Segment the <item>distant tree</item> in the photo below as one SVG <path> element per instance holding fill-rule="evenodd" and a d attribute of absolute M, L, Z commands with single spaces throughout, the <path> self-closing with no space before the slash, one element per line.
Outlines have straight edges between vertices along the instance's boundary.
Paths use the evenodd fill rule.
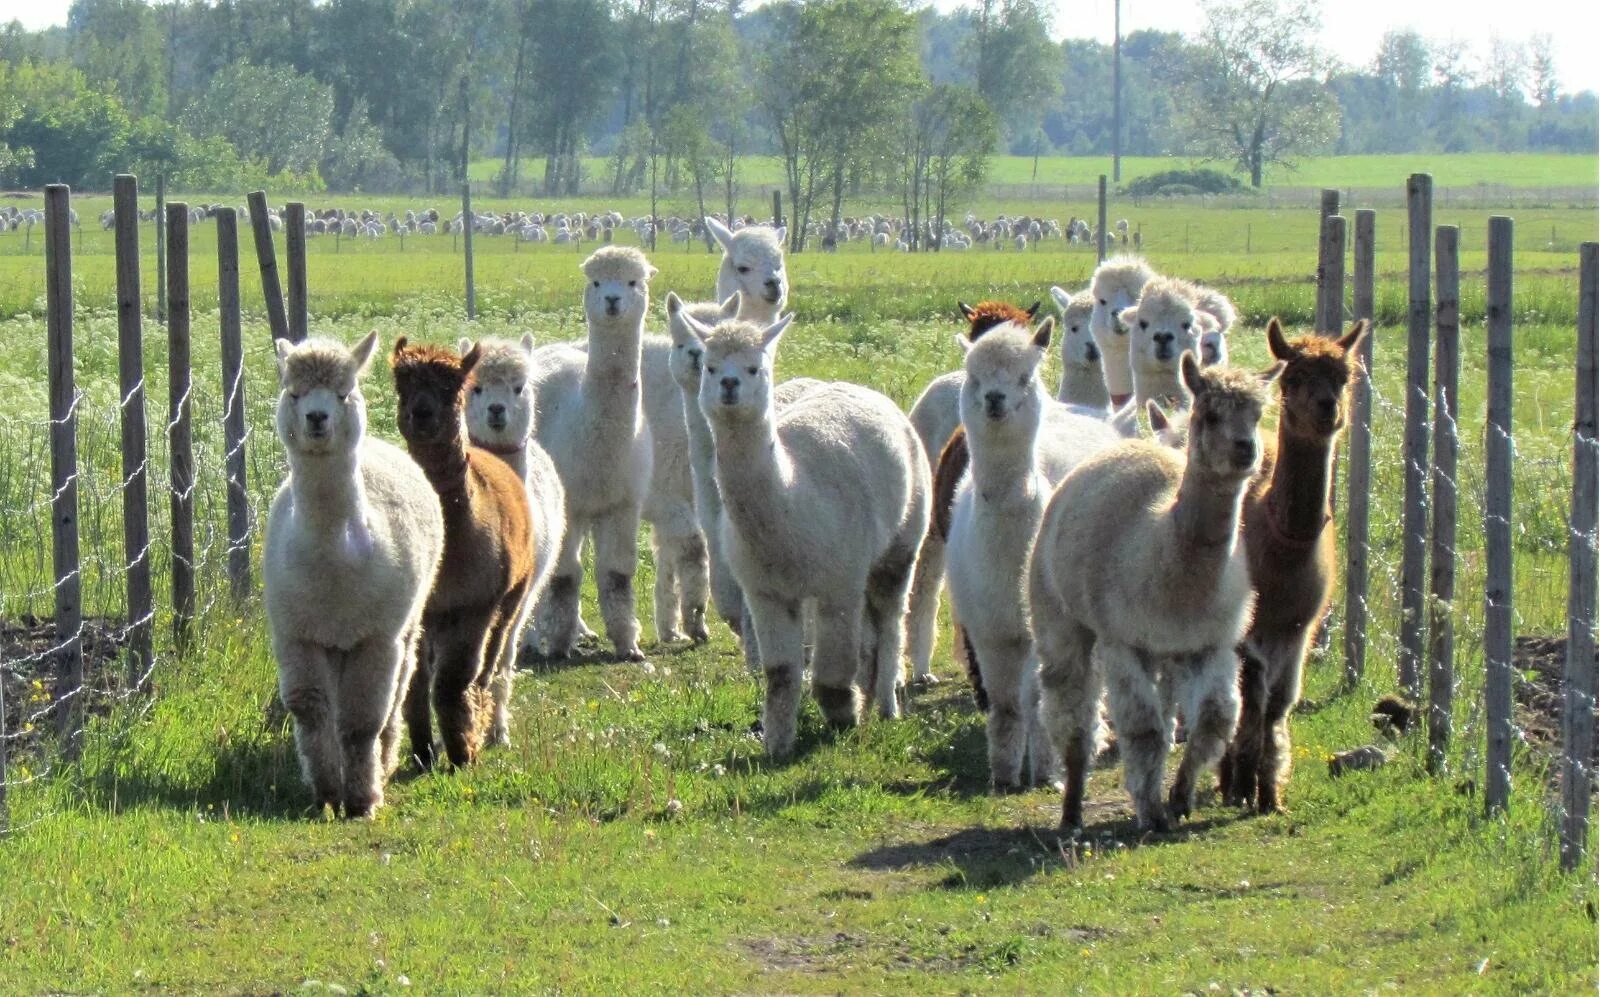
<path fill-rule="evenodd" d="M 1229 160 L 1250 176 L 1252 186 L 1260 188 L 1266 165 L 1276 162 L 1291 165 L 1297 157 L 1325 148 L 1337 134 L 1340 108 L 1324 87 L 1328 60 L 1314 42 L 1321 25 L 1317 0 L 1215 0 L 1203 6 L 1205 21 L 1190 53 L 1190 71 L 1183 89 L 1191 152 L 1209 158 Z"/>
<path fill-rule="evenodd" d="M 9 61 L 0 60 L 0 184 L 11 186 L 16 184 L 18 171 L 33 166 L 33 150 L 15 141 L 11 134 L 12 126 L 22 113 L 23 105 L 21 96 L 17 91 L 13 66 Z"/>
<path fill-rule="evenodd" d="M 963 9 L 974 25 L 964 47 L 963 60 L 977 91 L 988 103 L 1011 134 L 1027 145 L 1046 105 L 1061 93 L 1061 81 L 1055 70 L 1060 58 L 1059 50 L 1051 40 L 1049 7 L 1038 0 L 976 0 L 973 6 Z"/>
<path fill-rule="evenodd" d="M 116 95 L 124 107 L 136 116 L 167 113 L 167 27 L 161 23 L 161 11 L 142 0 L 75 0 L 69 9 L 67 25 L 74 65 L 82 71 L 90 87 Z"/>
<path fill-rule="evenodd" d="M 287 170 L 297 175 L 313 175 L 332 134 L 333 98 L 330 89 L 316 80 L 283 66 L 258 66 L 238 61 L 214 75 L 198 98 L 183 111 L 180 122 L 195 137 L 222 136 L 244 157 L 262 161 L 271 175 Z"/>
<path fill-rule="evenodd" d="M 1492 133 L 1497 146 L 1501 151 L 1511 151 L 1526 147 L 1525 132 L 1521 125 L 1521 119 L 1526 108 L 1523 90 L 1527 76 L 1527 57 L 1523 45 L 1499 36 L 1492 36 L 1483 66 L 1482 81 L 1494 94 Z"/>
<path fill-rule="evenodd" d="M 1546 32 L 1530 36 L 1526 51 L 1527 81 L 1528 93 L 1538 108 L 1544 110 L 1552 108 L 1557 100 L 1559 84 L 1554 61 L 1552 36 Z"/>
<path fill-rule="evenodd" d="M 1433 129 L 1444 152 L 1465 152 L 1475 145 L 1475 130 L 1466 113 L 1466 94 L 1476 81 L 1468 60 L 1469 54 L 1465 43 L 1457 39 L 1451 39 L 1433 47 L 1433 71 L 1435 84 Z"/>

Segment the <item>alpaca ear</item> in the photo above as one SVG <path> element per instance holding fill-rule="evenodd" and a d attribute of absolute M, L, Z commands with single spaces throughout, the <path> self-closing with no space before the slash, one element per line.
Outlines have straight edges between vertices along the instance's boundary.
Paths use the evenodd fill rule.
<path fill-rule="evenodd" d="M 976 310 L 961 300 L 957 300 L 958 307 L 964 319 L 970 323 L 974 316 Z"/>
<path fill-rule="evenodd" d="M 1054 330 L 1055 320 L 1053 316 L 1047 316 L 1036 329 L 1032 341 L 1033 345 L 1040 350 L 1047 350 Z"/>
<path fill-rule="evenodd" d="M 665 309 L 669 317 L 674 317 L 678 315 L 682 307 L 682 301 L 674 291 L 668 291 L 665 300 Z"/>
<path fill-rule="evenodd" d="M 689 312 L 680 312 L 678 317 L 683 327 L 695 341 L 704 347 L 706 338 L 710 335 L 712 330 L 696 319 Z"/>
<path fill-rule="evenodd" d="M 535 349 L 535 341 L 530 331 L 529 333 L 524 333 L 520 340 L 520 344 L 524 352 L 531 355 Z"/>
<path fill-rule="evenodd" d="M 1180 359 L 1180 367 L 1183 383 L 1197 399 L 1204 393 L 1205 386 L 1200 374 L 1200 366 L 1193 352 L 1185 350 Z"/>
<path fill-rule="evenodd" d="M 402 335 L 395 340 L 390 356 L 390 363 L 392 367 L 402 353 L 405 349 L 408 341 L 406 336 Z"/>
<path fill-rule="evenodd" d="M 725 251 L 730 250 L 733 233 L 722 223 L 714 217 L 706 216 L 703 220 L 707 228 Z"/>
<path fill-rule="evenodd" d="M 1122 407 L 1114 412 L 1109 419 L 1109 423 L 1118 433 L 1122 438 L 1129 439 L 1137 437 L 1138 433 L 1138 425 L 1136 416 L 1137 400 L 1131 397 Z"/>
<path fill-rule="evenodd" d="M 460 362 L 459 371 L 463 377 L 469 374 L 477 365 L 481 357 L 481 348 L 479 344 L 473 343 L 468 350 L 463 353 Z"/>
<path fill-rule="evenodd" d="M 357 380 L 365 375 L 373 358 L 378 340 L 378 332 L 374 329 L 361 339 L 351 350 L 351 359 L 355 362 Z"/>
<path fill-rule="evenodd" d="M 740 309 L 742 300 L 741 293 L 736 289 L 730 296 L 721 303 L 721 312 L 724 319 L 731 319 L 737 317 Z"/>
<path fill-rule="evenodd" d="M 763 350 L 769 353 L 773 352 L 779 340 L 792 321 L 794 316 L 792 312 L 788 315 L 781 317 L 764 331 L 762 344 Z"/>
<path fill-rule="evenodd" d="M 1169 428 L 1172 420 L 1156 400 L 1150 398 L 1146 403 L 1146 411 L 1153 430 L 1159 433 Z"/>
<path fill-rule="evenodd" d="M 1339 346 L 1348 354 L 1355 350 L 1369 334 L 1370 328 L 1366 320 L 1362 319 L 1353 324 L 1347 333 L 1338 339 Z"/>
<path fill-rule="evenodd" d="M 1277 381 L 1287 367 L 1287 363 L 1280 360 L 1268 368 L 1259 372 L 1257 376 L 1260 381 L 1265 384 L 1270 384 Z"/>
<path fill-rule="evenodd" d="M 1026 309 L 1026 314 L 1030 320 L 1036 316 L 1043 302 L 1037 299 L 1030 307 Z"/>
<path fill-rule="evenodd" d="M 1267 331 L 1269 350 L 1272 357 L 1279 360 L 1286 360 L 1292 358 L 1295 354 L 1293 347 L 1287 342 L 1279 319 L 1275 316 L 1269 320 Z"/>
<path fill-rule="evenodd" d="M 787 226 L 781 225 L 774 230 L 778 241 L 781 244 L 786 243 L 787 239 Z"/>
<path fill-rule="evenodd" d="M 1050 295 L 1059 308 L 1063 310 L 1070 306 L 1071 295 L 1061 287 L 1052 285 L 1049 291 Z"/>
<path fill-rule="evenodd" d="M 643 281 L 647 282 L 655 276 L 659 272 L 657 268 L 652 265 L 647 264 L 645 277 Z"/>
<path fill-rule="evenodd" d="M 966 335 L 957 333 L 953 338 L 964 354 L 969 353 L 975 345 L 974 341 L 970 340 Z"/>
<path fill-rule="evenodd" d="M 1131 330 L 1137 320 L 1138 312 L 1138 307 L 1135 305 L 1124 309 L 1117 313 L 1116 317 L 1119 323 L 1126 329 Z"/>
<path fill-rule="evenodd" d="M 275 352 L 280 383 L 286 382 L 287 373 L 287 358 L 293 349 L 293 345 L 288 339 L 278 338 L 275 341 Z"/>
<path fill-rule="evenodd" d="M 473 341 L 467 337 L 459 337 L 456 351 L 460 354 L 465 355 L 471 347 Z"/>

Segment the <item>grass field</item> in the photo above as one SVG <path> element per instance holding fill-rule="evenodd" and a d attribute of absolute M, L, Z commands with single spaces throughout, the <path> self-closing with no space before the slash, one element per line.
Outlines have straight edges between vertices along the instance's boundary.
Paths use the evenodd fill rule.
<path fill-rule="evenodd" d="M 1342 691 L 1338 647 L 1310 663 L 1286 816 L 1248 819 L 1209 800 L 1177 834 L 1137 837 L 1116 767 L 1095 773 L 1087 841 L 1058 841 L 1055 794 L 988 795 L 982 721 L 944 647 L 934 660 L 943 684 L 917 694 L 911 718 L 830 736 L 808 703 L 796 761 L 770 765 L 749 730 L 761 698 L 724 626 L 704 649 L 646 647 L 659 671 L 651 678 L 600 657 L 519 676 L 512 744 L 469 773 L 399 778 L 374 823 L 309 822 L 288 731 L 267 717 L 275 675 L 257 599 L 235 609 L 224 593 L 213 227 L 194 233 L 196 407 L 203 614 L 196 645 L 179 658 L 160 619 L 153 700 L 111 697 L 77 766 L 53 765 L 24 731 L 8 773 L 13 833 L 0 840 L 0 991 L 280 991 L 318 984 L 372 993 L 543 990 L 1142 992 L 1211 991 L 1593 992 L 1597 982 L 1594 872 L 1559 874 L 1541 716 L 1522 710 L 1511 813 L 1485 819 L 1481 799 L 1483 297 L 1483 211 L 1437 212 L 1465 233 L 1456 739 L 1445 778 L 1427 778 L 1414 736 L 1386 769 L 1332 780 L 1325 756 L 1370 741 L 1369 706 L 1394 683 L 1405 289 L 1399 211 L 1381 211 L 1375 422 L 1372 630 L 1366 682 Z M 790 260 L 798 322 L 783 344 L 778 373 L 857 380 L 908 405 L 931 377 L 957 365 L 955 297 L 1042 298 L 1049 283 L 1082 284 L 1094 254 L 1053 246 L 1033 254 L 805 255 Z M 1518 213 L 1515 547 L 1518 634 L 1564 633 L 1576 244 L 1596 228 L 1594 209 Z M 462 319 L 460 256 L 439 239 L 310 245 L 312 327 L 350 341 L 369 328 L 437 341 L 531 329 L 541 342 L 580 334 L 578 253 L 478 240 L 480 322 Z M 0 620 L 51 611 L 42 257 L 11 232 L 0 250 Z M 1163 208 L 1138 215 L 1154 264 L 1228 287 L 1245 318 L 1234 344 L 1241 363 L 1264 362 L 1259 326 L 1274 312 L 1306 321 L 1313 299 L 1315 214 Z M 121 614 L 116 365 L 110 239 L 92 225 L 102 203 L 86 198 L 76 280 L 85 612 Z M 244 293 L 251 491 L 259 514 L 283 470 L 271 423 L 275 373 L 249 255 Z M 164 333 L 146 320 L 157 537 L 165 524 Z M 705 297 L 713 281 L 712 257 L 663 247 L 653 292 Z M 367 386 L 373 433 L 395 440 L 390 379 L 379 371 Z M 16 675 L 4 690 L 35 712 L 49 693 Z M 169 557 L 157 549 L 157 593 L 165 593 Z"/>

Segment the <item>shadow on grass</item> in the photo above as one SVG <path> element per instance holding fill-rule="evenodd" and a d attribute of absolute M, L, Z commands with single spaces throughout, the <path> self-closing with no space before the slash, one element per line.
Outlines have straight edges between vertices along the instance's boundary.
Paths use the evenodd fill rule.
<path fill-rule="evenodd" d="M 114 813 L 129 808 L 156 807 L 185 812 L 225 814 L 270 819 L 303 819 L 307 814 L 312 799 L 301 779 L 292 736 L 286 725 L 281 731 L 267 724 L 247 733 L 231 735 L 208 755 L 208 771 L 172 771 L 153 764 L 108 764 L 87 783 L 90 802 Z"/>

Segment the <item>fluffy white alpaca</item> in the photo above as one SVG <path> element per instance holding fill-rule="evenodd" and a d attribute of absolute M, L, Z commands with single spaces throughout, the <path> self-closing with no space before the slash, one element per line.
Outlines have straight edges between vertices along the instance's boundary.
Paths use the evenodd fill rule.
<path fill-rule="evenodd" d="M 724 301 L 737 291 L 740 295 L 740 319 L 761 324 L 769 324 L 775 321 L 787 302 L 788 284 L 783 248 L 787 232 L 787 227 L 747 226 L 735 232 L 714 218 L 705 217 L 705 224 L 724 251 L 717 275 L 715 294 L 717 301 Z"/>
<path fill-rule="evenodd" d="M 1219 291 L 1205 287 L 1197 287 L 1195 298 L 1196 305 L 1205 326 L 1201 334 L 1199 359 L 1203 365 L 1225 365 L 1228 361 L 1227 335 L 1236 320 L 1236 312 L 1230 299 Z"/>
<path fill-rule="evenodd" d="M 1157 275 L 1142 259 L 1120 256 L 1107 259 L 1097 267 L 1091 281 L 1090 291 L 1093 296 L 1091 331 L 1102 357 L 1105 380 L 1113 406 L 1121 406 L 1134 393 L 1127 330 L 1118 322 L 1118 314 L 1138 301 L 1144 285 Z"/>
<path fill-rule="evenodd" d="M 1093 337 L 1091 329 L 1094 301 L 1092 290 L 1087 289 L 1074 295 L 1057 286 L 1051 286 L 1050 295 L 1062 313 L 1060 328 L 1062 373 L 1056 399 L 1086 413 L 1104 416 L 1110 412 L 1110 395 L 1106 385 L 1101 352 Z"/>
<path fill-rule="evenodd" d="M 1220 294 L 1175 278 L 1157 277 L 1146 284 L 1136 304 L 1122 311 L 1117 318 L 1129 332 L 1135 398 L 1141 406 L 1151 399 L 1172 403 L 1182 402 L 1186 395 L 1179 373 L 1179 358 L 1186 352 L 1192 352 L 1205 363 L 1201 353 L 1201 338 L 1208 333 L 1217 333 L 1222 326 L 1214 311 L 1232 312 L 1231 304 Z M 1202 309 L 1200 302 L 1203 295 L 1211 310 Z"/>
<path fill-rule="evenodd" d="M 1038 524 L 1053 486 L 1087 457 L 1117 444 L 1122 437 L 1104 420 L 1072 412 L 1046 395 L 1036 373 L 1048 350 L 1054 320 L 1046 319 L 1035 334 L 1015 324 L 999 327 L 968 348 L 960 407 L 972 464 L 956 490 L 947 548 L 947 579 L 953 614 L 960 622 L 986 694 L 991 775 L 996 789 L 1014 788 L 1054 778 L 1055 758 L 1038 718 L 1038 666 L 1028 617 L 1024 571 Z"/>
<path fill-rule="evenodd" d="M 495 704 L 491 743 L 506 744 L 509 740 L 507 709 L 518 647 L 536 654 L 544 653 L 536 628 L 527 626 L 533 610 L 548 588 L 565 534 L 565 491 L 553 461 L 535 439 L 533 425 L 534 396 L 530 384 L 534 343 L 532 335 L 524 335 L 519 342 L 491 338 L 478 341 L 480 359 L 471 373 L 466 415 L 471 444 L 496 454 L 517 472 L 528 488 L 534 540 L 535 574 L 524 617 L 517 625 L 522 640 L 507 643 L 507 653 L 498 664 L 491 686 Z M 464 355 L 471 349 L 472 340 L 462 339 L 458 350 Z"/>
<path fill-rule="evenodd" d="M 913 428 L 892 401 L 869 389 L 841 383 L 810 389 L 778 413 L 774 410 L 772 382 L 774 352 L 788 318 L 765 328 L 735 319 L 712 330 L 685 316 L 685 324 L 704 344 L 699 403 L 713 432 L 718 486 L 724 503 L 720 539 L 751 614 L 766 680 L 763 720 L 766 749 L 779 758 L 793 751 L 803 659 L 805 603 L 816 602 L 817 646 L 813 661 L 813 689 L 826 718 L 837 727 L 858 723 L 864 684 L 874 695 L 880 715 L 896 717 L 901 708 L 904 622 L 911 579 L 929 517 L 930 470 Z"/>
<path fill-rule="evenodd" d="M 438 499 L 422 470 L 400 448 L 366 436 L 366 411 L 359 383 L 369 366 L 378 340 L 374 331 L 352 349 L 316 338 L 294 346 L 282 339 L 276 343 L 281 386 L 275 422 L 289 462 L 289 475 L 275 495 L 268 517 L 263 559 L 264 597 L 284 705 L 294 718 L 297 752 L 319 810 L 326 804 L 350 817 L 366 816 L 382 804 L 384 779 L 397 765 L 402 704 L 416 661 L 421 618 L 443 551 L 444 523 Z"/>
<path fill-rule="evenodd" d="M 1190 812 L 1197 775 L 1219 759 L 1234 730 L 1240 709 L 1237 648 L 1250 622 L 1254 602 L 1244 550 L 1238 539 L 1243 493 L 1262 460 L 1258 428 L 1269 384 L 1282 370 L 1281 364 L 1258 376 L 1222 366 L 1202 369 L 1186 354 L 1180 371 L 1195 400 L 1186 457 L 1151 441 L 1128 441 L 1081 463 L 1057 488 L 1045 510 L 1028 572 L 1029 599 L 1040 661 L 1044 719 L 1064 763 L 1063 829 L 1081 829 L 1084 780 L 1100 739 L 1100 698 L 1105 690 L 1139 824 L 1145 829 L 1164 829 Z M 1165 808 L 1161 800 L 1162 777 L 1179 708 L 1188 726 L 1188 743 Z"/>
<path fill-rule="evenodd" d="M 705 615 L 710 592 L 709 559 L 706 538 L 697 517 L 689 440 L 683 396 L 670 365 L 675 350 L 673 341 L 667 336 L 645 336 L 640 359 L 644 412 L 652 434 L 652 475 L 642 515 L 651 525 L 655 567 L 654 603 L 657 637 L 664 643 L 688 638 L 699 644 L 709 638 Z"/>
<path fill-rule="evenodd" d="M 581 265 L 587 281 L 584 300 L 589 335 L 585 351 L 563 344 L 544 347 L 533 353 L 530 385 L 535 397 L 535 434 L 558 470 L 565 490 L 567 527 L 554 576 L 534 620 L 551 656 L 564 657 L 571 653 L 577 636 L 582 543 L 592 536 L 600 606 L 608 636 L 621 658 L 642 663 L 633 591 L 639 522 L 652 474 L 652 439 L 643 411 L 640 384 L 642 325 L 648 306 L 648 281 L 655 271 L 638 249 L 605 245 Z"/>

